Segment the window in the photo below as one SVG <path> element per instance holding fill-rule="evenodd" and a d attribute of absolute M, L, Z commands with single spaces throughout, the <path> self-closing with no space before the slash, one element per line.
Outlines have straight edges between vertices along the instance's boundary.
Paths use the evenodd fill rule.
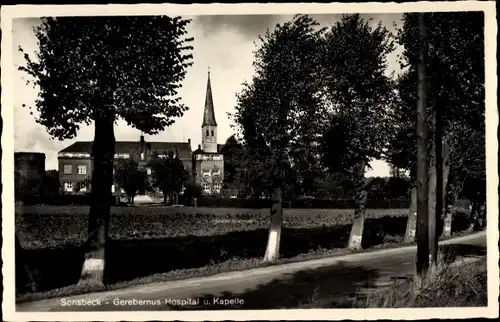
<path fill-rule="evenodd" d="M 216 169 L 218 170 L 214 170 L 213 172 L 213 176 L 220 176 L 220 170 Z"/>
<path fill-rule="evenodd" d="M 63 173 L 66 174 L 72 174 L 72 166 L 70 163 L 69 165 L 67 164 L 65 165 L 64 165 L 63 169 Z"/>
<path fill-rule="evenodd" d="M 216 193 L 220 193 L 220 192 L 222 188 L 223 187 L 219 184 L 215 184 L 214 187 L 214 189 Z"/>
<path fill-rule="evenodd" d="M 210 185 L 208 183 L 204 183 L 203 185 L 203 189 L 205 193 L 210 194 L 211 192 Z"/>
<path fill-rule="evenodd" d="M 210 170 L 203 170 L 202 174 L 204 177 L 209 176 L 210 176 Z"/>
<path fill-rule="evenodd" d="M 206 133 L 207 138 L 209 135 L 209 130 L 207 128 Z"/>
<path fill-rule="evenodd" d="M 64 185 L 64 190 L 67 192 L 72 192 L 73 190 L 73 182 L 65 182 Z"/>
<path fill-rule="evenodd" d="M 115 186 L 113 183 L 111 187 L 111 192 L 114 193 L 115 193 Z"/>
<path fill-rule="evenodd" d="M 211 130 L 211 135 L 213 138 L 214 134 L 214 130 Z"/>
<path fill-rule="evenodd" d="M 80 188 L 81 193 L 82 192 L 86 192 L 87 191 L 87 187 L 82 183 L 81 187 Z"/>
<path fill-rule="evenodd" d="M 147 171 L 147 175 L 151 175 L 152 171 L 151 172 L 151 168 L 147 168 L 146 173 Z"/>
<path fill-rule="evenodd" d="M 144 160 L 144 154 L 142 151 L 140 156 L 141 160 Z"/>
<path fill-rule="evenodd" d="M 86 165 L 78 165 L 77 172 L 78 170 L 78 174 L 83 175 L 87 174 L 87 172 Z"/>

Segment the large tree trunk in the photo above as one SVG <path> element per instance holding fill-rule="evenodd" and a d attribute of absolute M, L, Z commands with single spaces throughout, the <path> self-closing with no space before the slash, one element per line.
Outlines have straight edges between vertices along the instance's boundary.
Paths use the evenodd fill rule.
<path fill-rule="evenodd" d="M 473 231 L 477 229 L 482 229 L 486 218 L 486 200 L 485 195 L 482 191 L 478 191 L 472 202 L 472 206 L 468 230 L 469 232 Z"/>
<path fill-rule="evenodd" d="M 366 181 L 364 175 L 364 173 L 366 166 L 365 162 L 357 169 L 356 178 L 356 182 L 354 191 L 355 195 L 355 200 L 354 219 L 348 243 L 348 249 L 355 250 L 360 250 L 362 247 L 362 240 L 364 225 L 366 210 L 366 205 L 367 197 L 368 193 L 366 187 Z"/>
<path fill-rule="evenodd" d="M 479 201 L 478 194 L 476 194 L 471 202 L 472 203 L 471 207 L 471 211 L 469 219 L 469 226 L 467 230 L 469 232 L 473 231 L 476 223 L 477 221 L 479 209 Z"/>
<path fill-rule="evenodd" d="M 419 49 L 418 76 L 418 90 L 417 113 L 417 244 L 417 257 L 416 261 L 417 271 L 420 274 L 425 274 L 429 265 L 429 240 L 428 221 L 429 217 L 428 186 L 429 175 L 428 158 L 428 136 L 427 103 L 427 33 L 426 17 L 424 13 L 420 13 L 418 18 L 419 20 Z"/>
<path fill-rule="evenodd" d="M 437 152 L 441 151 L 438 159 L 437 157 L 437 165 L 439 166 L 438 170 L 437 193 L 436 218 L 437 222 L 437 236 L 441 236 L 443 233 L 444 225 L 444 219 L 446 212 L 446 202 L 447 196 L 450 167 L 449 135 L 442 135 L 442 143 Z M 436 236 L 436 244 L 438 238 Z"/>
<path fill-rule="evenodd" d="M 417 189 L 415 186 L 411 188 L 410 195 L 410 206 L 408 215 L 407 224 L 404 240 L 407 243 L 414 242 L 416 233 L 417 211 Z"/>
<path fill-rule="evenodd" d="M 481 230 L 485 228 L 486 220 L 486 213 L 487 215 L 486 208 L 486 204 L 485 200 L 482 200 L 479 207 L 477 224 L 476 228 L 479 230 Z"/>
<path fill-rule="evenodd" d="M 438 193 L 438 176 L 436 162 L 436 155 L 433 148 L 430 153 L 429 162 L 429 179 L 428 202 L 428 224 L 429 236 L 428 234 L 429 242 L 429 257 L 430 265 L 436 263 L 437 259 L 437 241 L 438 237 L 437 232 L 437 206 L 440 193 Z"/>
<path fill-rule="evenodd" d="M 113 183 L 113 161 L 115 149 L 114 122 L 114 114 L 110 112 L 99 111 L 95 121 L 95 135 L 92 148 L 93 164 L 92 180 L 91 203 L 89 217 L 88 230 L 87 249 L 79 283 L 83 283 L 98 286 L 104 286 L 105 250 L 108 235 L 108 230 L 110 218 L 110 212 L 112 197 L 111 187 Z"/>
<path fill-rule="evenodd" d="M 477 222 L 477 229 L 480 230 L 484 229 L 486 225 L 486 201 L 484 200 L 482 200 L 480 205 L 479 206 L 479 210 Z"/>
<path fill-rule="evenodd" d="M 279 256 L 280 240 L 282 227 L 283 213 L 283 208 L 282 189 L 280 185 L 273 190 L 272 198 L 273 204 L 270 211 L 271 218 L 267 246 L 265 254 L 263 261 L 267 262 L 273 262 L 277 260 Z"/>
<path fill-rule="evenodd" d="M 447 194 L 446 195 L 446 202 L 443 222 L 442 237 L 447 238 L 451 237 L 454 205 L 456 201 L 461 190 L 462 182 L 458 175 L 453 175 L 449 181 Z"/>

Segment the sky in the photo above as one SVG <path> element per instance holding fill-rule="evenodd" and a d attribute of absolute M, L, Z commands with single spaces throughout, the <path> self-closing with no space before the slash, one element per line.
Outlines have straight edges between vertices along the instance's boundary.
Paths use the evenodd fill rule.
<path fill-rule="evenodd" d="M 193 66 L 189 67 L 180 93 L 183 103 L 190 108 L 181 118 L 177 118 L 174 124 L 156 136 L 145 135 L 146 141 L 163 141 L 186 142 L 190 137 L 193 151 L 201 142 L 201 127 L 205 96 L 208 68 L 210 67 L 212 90 L 218 130 L 218 143 L 223 144 L 229 136 L 234 133 L 230 126 L 231 122 L 227 114 L 233 112 L 236 104 L 236 94 L 240 92 L 245 81 L 250 81 L 254 72 L 252 65 L 254 58 L 253 52 L 259 43 L 258 36 L 263 35 L 268 28 L 273 29 L 275 25 L 292 19 L 292 15 L 242 15 L 207 16 L 184 17 L 194 19 L 187 27 L 188 37 L 194 37 Z M 26 82 L 29 76 L 15 68 L 14 75 L 15 104 L 14 108 L 15 126 L 15 152 L 42 152 L 46 154 L 46 169 L 57 169 L 57 152 L 78 140 L 85 141 L 92 141 L 94 135 L 93 124 L 81 127 L 75 139 L 60 141 L 50 138 L 43 126 L 36 123 L 27 106 L 33 106 L 39 92 Z M 41 21 L 36 18 L 13 19 L 13 57 L 15 66 L 24 65 L 24 59 L 18 49 L 19 45 L 32 56 L 38 48 L 33 28 Z M 372 14 L 362 16 L 374 26 L 379 22 L 392 31 L 401 23 L 402 14 Z M 115 137 L 117 141 L 139 140 L 140 132 L 120 120 L 115 128 Z M 370 163 L 371 168 L 364 176 L 389 176 L 389 167 L 384 161 L 376 160 Z M 326 15 L 311 15 L 324 27 L 331 26 L 342 17 L 337 14 Z M 396 73 L 400 71 L 397 56 L 403 48 L 398 47 L 388 58 L 388 73 Z"/>

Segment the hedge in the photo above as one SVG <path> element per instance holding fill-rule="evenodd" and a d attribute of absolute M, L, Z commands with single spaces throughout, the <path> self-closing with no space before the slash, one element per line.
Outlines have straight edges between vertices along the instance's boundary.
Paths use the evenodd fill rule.
<path fill-rule="evenodd" d="M 273 202 L 268 199 L 247 199 L 239 198 L 235 199 L 216 197 L 203 196 L 197 200 L 197 206 L 208 208 L 234 208 L 257 209 L 270 208 Z M 350 199 L 326 200 L 312 199 L 284 201 L 283 208 L 304 209 L 354 209 L 354 201 Z M 63 195 L 47 197 L 37 196 L 24 197 L 22 201 L 25 205 L 41 204 L 62 206 L 69 205 L 90 205 L 90 194 L 82 194 L 78 195 Z M 406 199 L 380 200 L 369 200 L 367 202 L 366 208 L 373 209 L 407 209 L 410 202 Z M 455 205 L 460 208 L 468 208 L 469 200 L 458 200 Z M 179 203 L 188 206 L 192 206 L 192 201 L 186 200 L 183 196 L 179 196 Z M 117 197 L 113 195 L 112 205 L 118 205 Z"/>
<path fill-rule="evenodd" d="M 91 198 L 90 194 L 83 194 L 71 195 L 46 196 L 35 195 L 25 196 L 19 200 L 17 200 L 21 202 L 25 205 L 31 205 L 40 204 L 60 206 L 75 205 L 85 206 L 86 205 L 90 205 Z M 114 195 L 112 198 L 112 205 L 117 205 L 117 199 Z"/>
<path fill-rule="evenodd" d="M 268 199 L 229 199 L 213 197 L 203 197 L 198 200 L 197 204 L 199 207 L 232 208 L 242 208 L 253 209 L 268 208 L 272 206 L 272 201 Z M 298 200 L 284 201 L 283 206 L 285 208 L 314 209 L 350 209 L 354 208 L 354 201 L 350 199 L 326 200 L 310 199 L 306 199 L 302 200 Z M 402 199 L 397 199 L 395 200 L 368 200 L 366 207 L 372 209 L 405 209 L 409 207 L 409 203 L 408 200 Z"/>

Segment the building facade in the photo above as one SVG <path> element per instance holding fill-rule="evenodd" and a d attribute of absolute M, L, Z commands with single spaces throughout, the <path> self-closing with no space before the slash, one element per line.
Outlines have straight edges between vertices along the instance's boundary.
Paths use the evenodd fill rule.
<path fill-rule="evenodd" d="M 92 171 L 92 160 L 91 156 L 92 142 L 87 141 L 85 142 L 79 141 L 60 151 L 58 155 L 59 171 L 59 179 L 62 188 L 65 193 L 77 193 L 86 192 L 90 187 L 90 182 Z M 145 168 L 154 153 L 162 155 L 172 152 L 179 155 L 179 159 L 184 163 L 186 170 L 191 171 L 192 155 L 190 138 L 187 142 L 147 142 L 141 134 L 139 141 L 117 141 L 115 144 L 115 159 L 119 158 L 132 159 L 138 163 L 139 167 Z M 112 185 L 112 193 L 124 192 L 116 185 Z"/>
<path fill-rule="evenodd" d="M 221 152 L 223 145 L 217 143 L 217 124 L 215 116 L 210 77 L 210 72 L 208 72 L 206 95 L 201 132 L 202 144 L 198 145 L 198 149 L 193 152 L 191 148 L 191 139 L 186 142 L 147 142 L 141 134 L 140 141 L 117 141 L 115 145 L 115 158 L 133 158 L 141 167 L 145 167 L 155 152 L 161 156 L 171 152 L 178 154 L 185 167 L 192 175 L 195 183 L 201 186 L 204 194 L 216 194 L 221 192 L 224 178 L 224 158 Z M 92 172 L 92 160 L 91 156 L 92 142 L 88 141 L 84 142 L 78 141 L 59 152 L 58 156 L 59 180 L 64 193 L 79 193 L 88 191 L 90 187 L 90 180 Z M 113 193 L 123 192 L 116 184 L 112 188 Z"/>

